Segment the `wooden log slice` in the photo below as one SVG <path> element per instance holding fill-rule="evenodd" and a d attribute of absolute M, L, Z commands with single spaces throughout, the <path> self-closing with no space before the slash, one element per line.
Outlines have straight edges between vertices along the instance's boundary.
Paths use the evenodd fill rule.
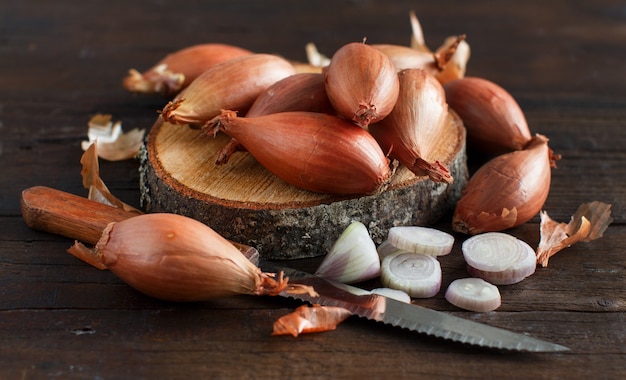
<path fill-rule="evenodd" d="M 203 222 L 228 239 L 256 247 L 263 257 L 273 259 L 293 259 L 324 255 L 341 232 L 353 221 L 360 221 L 366 226 L 377 245 L 386 239 L 389 228 L 400 225 L 430 225 L 454 208 L 468 179 L 465 146 L 465 129 L 457 115 L 451 112 L 446 127 L 446 138 L 442 139 L 435 151 L 435 157 L 449 168 L 454 180 L 452 184 L 435 183 L 426 177 L 417 177 L 402 165 L 398 167 L 386 188 L 378 194 L 358 197 L 342 197 L 303 190 L 286 183 L 266 170 L 247 152 L 236 152 L 227 164 L 219 166 L 214 164 L 218 150 L 230 139 L 221 133 L 214 137 L 205 135 L 199 130 L 167 123 L 159 118 L 151 130 L 142 154 L 140 174 L 141 180 L 142 204 L 148 212 L 170 212 L 185 215 Z"/>

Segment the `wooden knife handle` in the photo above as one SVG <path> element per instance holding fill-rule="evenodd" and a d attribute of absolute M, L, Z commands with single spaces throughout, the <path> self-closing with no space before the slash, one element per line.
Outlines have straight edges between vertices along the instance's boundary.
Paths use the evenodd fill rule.
<path fill-rule="evenodd" d="M 72 194 L 44 186 L 35 186 L 22 191 L 21 198 L 21 209 L 23 217 L 28 226 L 34 229 L 59 235 L 93 245 L 97 243 L 107 225 L 112 222 L 118 222 L 138 215 L 137 214 L 97 202 Z M 232 242 L 252 263 L 258 263 L 259 254 L 256 248 L 241 243 Z"/>
<path fill-rule="evenodd" d="M 105 227 L 111 222 L 118 222 L 137 215 L 137 214 L 113 207 L 62 191 L 42 186 L 35 186 L 22 191 L 21 198 L 21 208 L 23 217 L 28 226 L 34 229 L 56 234 L 90 244 L 95 244 L 99 239 Z"/>

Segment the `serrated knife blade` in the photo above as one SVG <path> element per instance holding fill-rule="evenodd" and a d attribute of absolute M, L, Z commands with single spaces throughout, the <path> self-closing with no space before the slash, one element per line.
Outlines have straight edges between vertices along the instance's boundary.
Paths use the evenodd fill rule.
<path fill-rule="evenodd" d="M 454 316 L 450 314 L 399 301 L 348 285 L 338 283 L 295 269 L 281 266 L 273 262 L 260 259 L 257 265 L 265 272 L 284 273 L 291 283 L 312 286 L 319 295 L 280 293 L 281 296 L 320 305 L 342 307 L 349 310 L 352 314 L 375 321 L 428 335 L 453 341 L 487 348 L 534 352 L 551 352 L 566 351 L 570 348 L 521 334 Z"/>

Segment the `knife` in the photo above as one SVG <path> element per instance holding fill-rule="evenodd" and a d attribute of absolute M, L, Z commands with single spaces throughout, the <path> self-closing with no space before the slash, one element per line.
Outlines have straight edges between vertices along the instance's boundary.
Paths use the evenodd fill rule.
<path fill-rule="evenodd" d="M 360 317 L 424 334 L 453 341 L 487 348 L 534 352 L 556 352 L 569 350 L 567 347 L 488 325 L 457 317 L 450 314 L 399 301 L 352 286 L 331 281 L 312 274 L 279 265 L 274 262 L 262 259 L 255 248 L 246 245 L 234 243 L 246 257 L 266 272 L 278 273 L 282 271 L 291 283 L 312 286 L 319 295 L 303 294 L 293 294 L 286 291 L 279 295 L 313 304 L 341 307 Z M 23 191 L 21 199 L 22 215 L 28 226 L 34 229 L 57 234 L 91 244 L 96 243 L 107 224 L 113 221 L 120 221 L 136 215 L 122 210 L 61 191 L 41 186 L 36 186 Z"/>

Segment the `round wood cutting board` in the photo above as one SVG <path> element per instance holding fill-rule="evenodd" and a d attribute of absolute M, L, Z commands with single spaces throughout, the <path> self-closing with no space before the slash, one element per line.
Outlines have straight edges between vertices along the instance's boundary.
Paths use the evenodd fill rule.
<path fill-rule="evenodd" d="M 454 207 L 468 179 L 465 146 L 465 129 L 457 115 L 451 112 L 446 127 L 446 138 L 441 140 L 434 152 L 434 157 L 449 168 L 454 180 L 451 184 L 436 183 L 424 176 L 416 176 L 403 166 L 398 166 L 385 189 L 374 195 L 345 197 L 316 193 L 300 189 L 281 180 L 265 169 L 248 152 L 236 152 L 225 165 L 214 165 L 218 151 L 230 140 L 227 135 L 220 133 L 214 137 L 185 125 L 172 125 L 159 118 L 150 131 L 142 154 L 140 174 L 141 202 L 148 212 L 169 212 L 185 215 L 203 222 L 228 239 L 257 247 L 262 257 L 273 259 L 293 259 L 324 255 L 347 226 L 353 221 L 360 221 L 366 226 L 377 245 L 386 239 L 389 228 L 400 225 L 428 225 L 436 222 Z"/>

